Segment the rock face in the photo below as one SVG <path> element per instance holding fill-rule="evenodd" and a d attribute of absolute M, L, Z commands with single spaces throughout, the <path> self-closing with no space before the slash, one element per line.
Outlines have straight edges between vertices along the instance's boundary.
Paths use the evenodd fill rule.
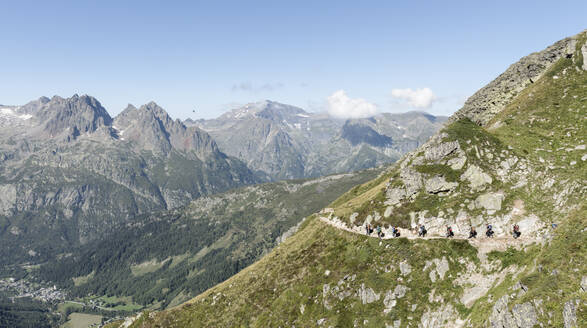
<path fill-rule="evenodd" d="M 506 295 L 499 299 L 495 304 L 493 308 L 493 311 L 489 319 L 492 328 L 531 328 L 538 324 L 537 315 L 533 305 L 529 303 L 518 304 L 514 305 L 511 311 L 508 310 L 508 296 Z"/>
<path fill-rule="evenodd" d="M 0 166 L 0 214 L 7 217 L 9 229 L 0 229 L 3 261 L 42 259 L 51 256 L 45 250 L 59 251 L 102 236 L 115 226 L 146 212 L 178 207 L 196 197 L 262 181 L 241 162 L 222 153 L 207 133 L 195 127 L 188 128 L 179 121 L 173 121 L 162 108 L 153 103 L 136 108 L 130 106 L 113 120 L 94 97 L 74 95 L 70 98 L 54 97 L 50 99 L 44 97 L 20 107 L 3 108 L 0 116 L 11 120 L 0 120 L 0 151 L 3 155 Z M 8 232 L 12 226 L 22 232 L 20 238 L 31 242 L 28 247 L 35 251 L 36 256 L 16 245 L 16 240 Z"/>
<path fill-rule="evenodd" d="M 489 84 L 478 91 L 465 102 L 464 106 L 460 109 L 451 117 L 450 121 L 455 121 L 461 118 L 466 117 L 480 125 L 485 125 L 494 115 L 502 110 L 521 91 L 530 84 L 538 80 L 551 65 L 567 55 L 574 53 L 577 36 L 571 38 L 567 38 L 557 42 L 544 50 L 529 55 L 512 65 L 503 73 Z"/>
<path fill-rule="evenodd" d="M 456 151 L 460 148 L 458 141 L 453 141 L 449 142 L 443 142 L 431 147 L 426 148 L 424 152 L 424 158 L 429 161 L 435 162 L 447 156 Z"/>
<path fill-rule="evenodd" d="M 218 143 L 221 150 L 246 162 L 251 168 L 264 173 L 273 179 L 305 178 L 358 170 L 396 161 L 405 152 L 415 149 L 440 128 L 447 118 L 414 112 L 401 114 L 381 114 L 371 118 L 343 120 L 333 118 L 325 114 L 308 113 L 299 108 L 270 101 L 249 104 L 226 113 L 216 119 L 211 120 L 185 121 L 188 126 L 197 126 L 210 133 Z"/>
<path fill-rule="evenodd" d="M 37 135 L 44 137 L 52 138 L 63 133 L 68 134 L 68 137 L 75 139 L 81 134 L 93 133 L 101 129 L 109 131 L 109 127 L 112 123 L 112 119 L 108 113 L 96 99 L 87 95 L 79 96 L 77 94 L 68 99 L 55 96 L 50 99 L 43 97 L 36 101 L 30 102 L 18 109 L 20 113 L 31 115 L 38 120 L 40 124 L 35 130 Z"/>

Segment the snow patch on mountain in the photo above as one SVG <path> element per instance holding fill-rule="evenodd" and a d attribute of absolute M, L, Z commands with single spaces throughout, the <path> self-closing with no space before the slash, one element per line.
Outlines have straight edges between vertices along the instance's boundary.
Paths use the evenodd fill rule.
<path fill-rule="evenodd" d="M 19 107 L 14 110 L 12 108 L 8 107 L 2 107 L 4 108 L 0 108 L 0 116 L 1 116 L 8 119 L 13 118 L 23 120 L 27 120 L 33 117 L 32 115 L 28 114 L 23 114 L 21 115 L 17 113 L 17 112 L 20 107 Z"/>

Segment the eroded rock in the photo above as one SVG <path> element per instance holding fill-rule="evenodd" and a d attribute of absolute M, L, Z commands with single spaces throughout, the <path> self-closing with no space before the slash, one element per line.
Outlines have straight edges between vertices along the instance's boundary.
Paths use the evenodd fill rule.
<path fill-rule="evenodd" d="M 486 184 L 491 184 L 493 180 L 489 174 L 485 173 L 482 169 L 477 166 L 473 165 L 469 165 L 465 173 L 461 176 L 461 180 L 465 180 L 469 182 L 471 188 L 475 189 L 479 189 Z"/>
<path fill-rule="evenodd" d="M 494 305 L 492 313 L 489 319 L 492 328 L 531 328 L 538 323 L 537 315 L 534 306 L 528 302 L 521 304 L 515 304 L 510 313 L 509 309 L 508 311 L 509 296 L 505 295 L 498 300 Z"/>
<path fill-rule="evenodd" d="M 426 180 L 425 184 L 425 188 L 426 192 L 435 194 L 443 192 L 448 192 L 453 191 L 457 186 L 458 188 L 458 183 L 454 182 L 447 182 L 443 176 L 437 176 Z"/>
<path fill-rule="evenodd" d="M 447 156 L 455 151 L 460 148 L 458 141 L 452 141 L 450 142 L 443 142 L 436 145 L 433 145 L 426 149 L 424 155 L 425 159 L 429 161 L 437 161 Z"/>
<path fill-rule="evenodd" d="M 375 293 L 374 290 L 362 284 L 360 288 L 357 293 L 363 304 L 367 304 L 372 303 L 379 300 L 380 298 L 380 294 Z"/>
<path fill-rule="evenodd" d="M 567 328 L 574 328 L 578 327 L 577 324 L 577 318 L 576 314 L 577 310 L 577 307 L 579 303 L 579 300 L 573 300 L 566 302 L 564 305 L 563 311 L 563 315 L 564 327 Z"/>
<path fill-rule="evenodd" d="M 453 318 L 457 317 L 457 314 L 451 304 L 441 305 L 436 311 L 429 310 L 423 314 L 420 321 L 419 328 L 433 328 L 454 327 L 455 325 L 451 323 Z"/>
<path fill-rule="evenodd" d="M 397 303 L 397 299 L 399 299 L 405 296 L 407 292 L 411 289 L 407 287 L 402 285 L 397 285 L 395 289 L 393 291 L 389 290 L 385 295 L 383 302 L 385 307 L 384 312 L 386 314 L 390 312 Z"/>
<path fill-rule="evenodd" d="M 501 209 L 502 202 L 505 197 L 504 193 L 500 192 L 489 192 L 491 193 L 486 193 L 479 196 L 477 198 L 475 201 L 475 206 L 479 208 L 483 208 L 489 211 L 497 211 Z"/>

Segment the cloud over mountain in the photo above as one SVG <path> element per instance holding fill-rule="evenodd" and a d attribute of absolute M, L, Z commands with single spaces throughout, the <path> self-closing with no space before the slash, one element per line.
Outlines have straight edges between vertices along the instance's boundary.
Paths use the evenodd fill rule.
<path fill-rule="evenodd" d="M 362 98 L 352 98 L 348 97 L 344 90 L 338 90 L 327 98 L 328 104 L 328 113 L 334 117 L 343 118 L 362 118 L 375 115 L 378 111 L 375 105 Z"/>
<path fill-rule="evenodd" d="M 393 89 L 391 93 L 392 97 L 406 101 L 408 105 L 417 108 L 423 109 L 430 108 L 433 103 L 437 98 L 434 94 L 431 89 L 427 88 L 420 88 L 414 90 L 410 88 L 406 88 L 404 89 Z"/>

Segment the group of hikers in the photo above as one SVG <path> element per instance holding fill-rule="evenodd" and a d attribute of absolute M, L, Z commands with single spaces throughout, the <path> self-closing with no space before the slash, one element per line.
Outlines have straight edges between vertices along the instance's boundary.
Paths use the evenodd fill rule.
<path fill-rule="evenodd" d="M 382 227 L 379 225 L 374 228 L 379 238 L 383 238 L 385 235 L 382 230 Z M 400 232 L 398 228 L 392 226 L 391 228 L 391 232 L 393 237 L 400 237 Z M 373 226 L 369 223 L 367 223 L 365 227 L 366 229 L 366 234 L 369 235 L 374 232 Z"/>
<path fill-rule="evenodd" d="M 512 233 L 513 238 L 515 239 L 520 238 L 521 234 L 520 228 L 518 224 L 514 224 L 513 228 Z M 491 224 L 489 224 L 486 229 L 486 233 L 485 233 L 488 238 L 493 238 L 493 237 L 495 233 Z M 475 228 L 476 227 L 471 226 L 468 239 L 476 238 L 477 236 L 477 232 Z M 451 226 L 447 226 L 447 230 L 446 235 L 447 238 L 451 238 L 454 237 L 454 233 Z"/>
<path fill-rule="evenodd" d="M 384 234 L 380 225 L 376 226 L 374 230 L 373 226 L 369 222 L 365 226 L 367 235 L 371 235 L 375 230 L 379 238 L 383 238 Z M 514 224 L 512 232 L 513 238 L 516 239 L 520 237 L 521 233 L 520 228 L 518 224 Z M 485 233 L 488 238 L 493 238 L 495 233 L 491 224 L 489 224 L 486 229 L 486 233 Z M 418 232 L 418 237 L 425 237 L 427 233 L 427 230 L 424 225 L 420 225 Z M 477 233 L 475 227 L 471 226 L 468 239 L 477 238 Z M 447 226 L 446 233 L 446 238 L 451 238 L 455 235 L 451 226 Z M 400 232 L 398 228 L 391 226 L 392 237 L 400 237 Z"/>

